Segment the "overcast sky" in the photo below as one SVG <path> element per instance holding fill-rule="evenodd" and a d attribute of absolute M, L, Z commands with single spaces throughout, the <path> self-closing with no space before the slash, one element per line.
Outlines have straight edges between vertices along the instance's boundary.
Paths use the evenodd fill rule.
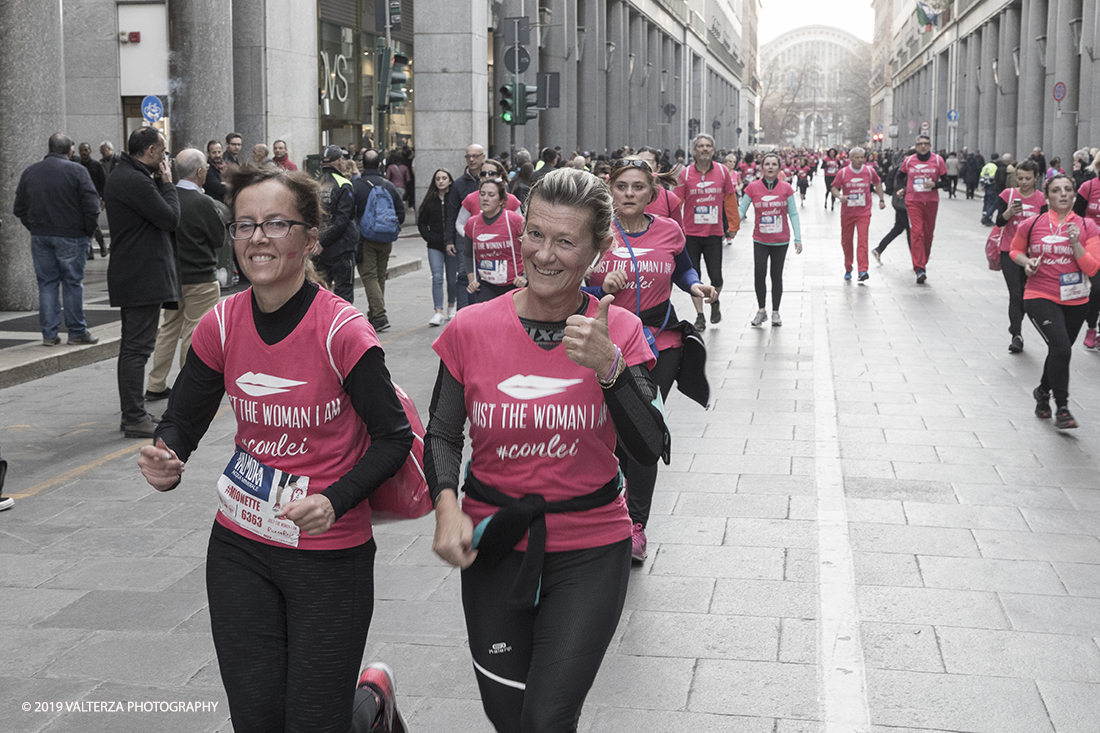
<path fill-rule="evenodd" d="M 761 0 L 762 7 L 759 28 L 759 43 L 763 45 L 786 32 L 805 25 L 820 24 L 839 27 L 868 42 L 873 40 L 874 14 L 869 0 Z"/>

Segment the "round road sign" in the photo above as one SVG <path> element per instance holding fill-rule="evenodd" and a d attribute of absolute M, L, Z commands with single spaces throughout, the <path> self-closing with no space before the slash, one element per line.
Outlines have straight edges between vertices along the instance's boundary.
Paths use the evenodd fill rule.
<path fill-rule="evenodd" d="M 947 120 L 951 122 L 957 122 L 959 118 L 959 114 L 957 110 L 953 109 L 948 111 L 947 116 Z"/>
<path fill-rule="evenodd" d="M 1054 85 L 1053 90 L 1053 97 L 1056 101 L 1061 102 L 1065 98 L 1066 94 L 1066 85 L 1062 82 L 1059 81 Z"/>
<path fill-rule="evenodd" d="M 141 107 L 143 118 L 150 124 L 156 123 L 162 118 L 164 109 L 161 101 L 157 96 L 149 95 L 142 100 Z"/>
<path fill-rule="evenodd" d="M 521 74 L 526 71 L 530 63 L 530 55 L 526 48 L 522 46 L 509 46 L 504 55 L 505 65 L 508 72 L 515 74 Z"/>

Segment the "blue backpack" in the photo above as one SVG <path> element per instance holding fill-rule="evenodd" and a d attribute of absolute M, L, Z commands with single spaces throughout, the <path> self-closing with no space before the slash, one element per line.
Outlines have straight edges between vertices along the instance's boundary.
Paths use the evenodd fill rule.
<path fill-rule="evenodd" d="M 371 241 L 384 242 L 392 242 L 396 240 L 400 232 L 400 227 L 391 195 L 385 187 L 378 186 L 363 178 L 364 182 L 371 186 L 366 205 L 358 224 L 361 237 Z"/>

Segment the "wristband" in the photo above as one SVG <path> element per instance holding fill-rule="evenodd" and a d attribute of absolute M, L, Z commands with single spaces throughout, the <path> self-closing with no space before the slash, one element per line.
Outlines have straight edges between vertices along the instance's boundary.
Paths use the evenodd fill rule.
<path fill-rule="evenodd" d="M 612 365 L 606 375 L 602 379 L 598 377 L 598 381 L 602 384 L 609 382 L 613 383 L 615 377 L 617 377 L 617 370 L 622 356 L 621 351 L 617 345 L 615 347 L 615 358 Z"/>

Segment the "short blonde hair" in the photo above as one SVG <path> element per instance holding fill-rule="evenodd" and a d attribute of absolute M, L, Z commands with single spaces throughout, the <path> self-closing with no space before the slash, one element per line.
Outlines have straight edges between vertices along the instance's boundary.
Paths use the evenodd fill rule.
<path fill-rule="evenodd" d="M 609 242 L 612 235 L 613 203 L 609 186 L 597 176 L 587 172 L 571 168 L 554 169 L 533 184 L 523 205 L 524 219 L 529 217 L 531 208 L 536 200 L 549 205 L 578 209 L 587 212 L 594 247 L 602 253 L 605 240 Z"/>

